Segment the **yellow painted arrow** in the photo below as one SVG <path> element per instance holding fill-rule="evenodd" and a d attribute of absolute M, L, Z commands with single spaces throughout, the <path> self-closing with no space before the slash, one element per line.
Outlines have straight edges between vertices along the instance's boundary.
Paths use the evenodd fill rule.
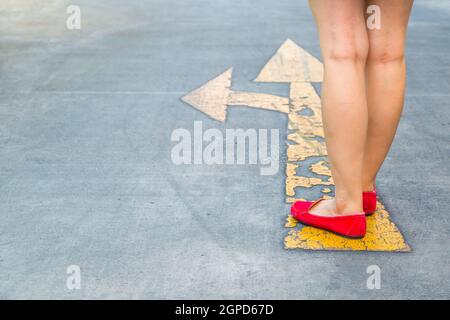
<path fill-rule="evenodd" d="M 261 93 L 257 93 L 234 91 L 230 89 L 231 85 L 232 67 L 215 78 L 193 91 L 182 97 L 182 100 L 202 112 L 214 119 L 223 122 L 226 120 L 227 110 L 227 106 L 244 106 L 262 109 L 277 111 L 285 113 L 289 113 L 289 98 Z"/>
<path fill-rule="evenodd" d="M 282 45 L 271 59 L 265 65 L 255 80 L 257 82 L 281 82 L 290 84 L 290 94 L 288 98 L 265 94 L 234 91 L 230 89 L 232 72 L 231 68 L 202 86 L 183 97 L 182 100 L 214 119 L 222 122 L 226 120 L 227 106 L 245 106 L 288 113 L 288 139 L 291 143 L 287 147 L 288 160 L 286 170 L 286 202 L 291 203 L 299 199 L 295 197 L 297 188 L 311 188 L 315 186 L 322 187 L 321 194 L 326 197 L 332 191 L 329 187 L 333 185 L 330 169 L 325 159 L 327 155 L 322 124 L 321 107 L 321 100 L 311 82 L 322 82 L 323 76 L 323 66 L 320 61 L 288 38 Z M 409 247 L 382 204 L 378 201 L 376 213 L 368 218 L 368 226 L 367 235 L 362 239 L 347 239 L 323 230 L 310 227 L 297 228 L 297 222 L 288 215 L 286 227 L 293 228 L 285 238 L 285 248 L 290 249 L 333 250 L 403 251 L 410 251 Z M 321 159 L 307 168 L 315 177 L 298 175 L 298 169 L 303 166 L 304 161 L 312 156 Z M 315 198 L 322 196 L 318 194 Z"/>

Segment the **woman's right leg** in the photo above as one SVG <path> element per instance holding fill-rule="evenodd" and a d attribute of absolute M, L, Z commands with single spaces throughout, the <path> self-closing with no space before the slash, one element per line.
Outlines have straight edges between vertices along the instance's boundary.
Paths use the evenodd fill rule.
<path fill-rule="evenodd" d="M 321 201 L 309 211 L 318 215 L 328 216 L 352 214 L 362 212 L 361 186 L 365 144 L 368 119 L 365 86 L 365 64 L 368 51 L 368 39 L 364 14 L 365 10 L 365 0 L 310 0 L 310 5 L 318 27 L 322 56 L 324 63 L 324 79 L 322 87 L 322 106 L 323 122 L 327 148 L 333 178 L 336 188 L 336 199 Z"/>

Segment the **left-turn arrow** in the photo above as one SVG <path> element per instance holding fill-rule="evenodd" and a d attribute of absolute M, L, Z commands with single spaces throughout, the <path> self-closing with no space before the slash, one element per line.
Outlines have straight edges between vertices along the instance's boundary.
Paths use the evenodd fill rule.
<path fill-rule="evenodd" d="M 226 121 L 227 109 L 228 106 L 243 106 L 282 112 L 283 113 L 289 113 L 289 98 L 269 94 L 235 91 L 231 90 L 231 86 L 232 68 L 230 68 L 215 78 L 209 81 L 202 86 L 182 97 L 183 101 L 214 119 L 221 122 Z"/>

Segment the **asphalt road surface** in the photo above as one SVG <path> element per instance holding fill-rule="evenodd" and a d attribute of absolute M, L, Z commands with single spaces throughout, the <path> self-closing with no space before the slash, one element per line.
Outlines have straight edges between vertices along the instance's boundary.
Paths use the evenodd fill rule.
<path fill-rule="evenodd" d="M 316 56 L 320 56 L 315 28 L 306 1 L 167 0 L 163 1 L 76 1 L 81 10 L 81 29 L 71 30 L 66 27 L 68 1 L 41 1 L 39 5 L 23 0 L 2 0 L 0 10 L 0 298 L 83 298 L 257 299 L 344 298 L 450 298 L 449 266 L 450 148 L 450 1 L 417 0 L 411 17 L 407 54 L 409 75 L 405 111 L 395 143 L 379 177 L 378 186 L 382 199 L 412 250 L 408 253 L 284 250 L 283 241 L 287 231 L 284 226 L 289 207 L 285 202 L 286 114 L 248 108 L 232 108 L 225 123 L 215 121 L 181 101 L 180 97 L 233 66 L 233 89 L 288 96 L 288 85 L 252 82 L 262 67 L 286 39 L 291 39 Z M 202 121 L 204 128 L 278 129 L 280 133 L 280 169 L 276 175 L 260 175 L 259 165 L 175 165 L 171 158 L 171 135 L 176 128 L 192 129 L 195 121 Z M 367 267 L 375 264 L 381 269 L 381 289 L 369 290 Z M 68 287 L 68 266 L 80 267 L 80 289 Z"/>

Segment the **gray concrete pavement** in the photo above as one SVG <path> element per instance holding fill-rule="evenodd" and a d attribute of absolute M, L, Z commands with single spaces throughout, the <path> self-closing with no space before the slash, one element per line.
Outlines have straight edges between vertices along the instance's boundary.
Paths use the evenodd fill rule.
<path fill-rule="evenodd" d="M 102 298 L 268 298 L 275 299 L 326 298 L 450 298 L 449 270 L 450 118 L 450 1 L 416 1 L 410 25 L 408 48 L 409 78 L 404 116 L 395 143 L 377 183 L 384 202 L 412 249 L 411 253 L 329 252 L 287 251 L 283 249 L 284 223 L 289 207 L 284 201 L 284 157 L 278 175 L 261 177 L 258 166 L 174 166 L 171 161 L 171 132 L 177 128 L 192 128 L 194 120 L 202 120 L 206 128 L 276 128 L 281 132 L 281 155 L 285 154 L 287 116 L 269 111 L 233 108 L 224 124 L 212 120 L 180 101 L 180 97 L 234 65 L 233 88 L 288 96 L 288 86 L 280 84 L 259 84 L 250 82 L 281 43 L 290 38 L 318 57 L 319 51 L 314 25 L 305 1 L 206 1 L 202 0 L 132 1 L 76 1 L 82 11 L 82 29 L 75 32 L 65 27 L 67 1 L 43 1 L 45 5 L 31 8 L 28 1 L 20 0 L 0 3 L 0 298 Z M 82 289 L 69 291 L 66 286 L 66 267 L 79 264 L 82 277 Z M 381 267 L 382 285 L 381 290 L 368 290 L 366 268 L 373 263 Z"/>

